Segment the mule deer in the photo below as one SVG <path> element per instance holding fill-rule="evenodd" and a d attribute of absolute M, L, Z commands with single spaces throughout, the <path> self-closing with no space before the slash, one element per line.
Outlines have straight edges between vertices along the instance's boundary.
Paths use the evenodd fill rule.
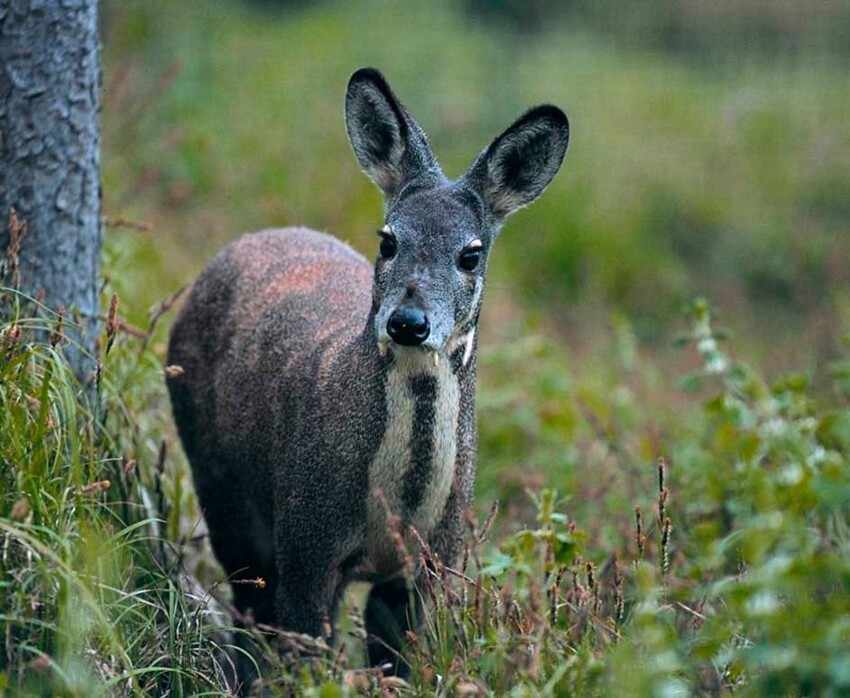
<path fill-rule="evenodd" d="M 235 606 L 258 621 L 316 636 L 329 634 L 341 592 L 352 579 L 373 582 L 365 611 L 370 662 L 404 671 L 398 652 L 416 614 L 402 576 L 403 561 L 388 529 L 388 509 L 417 530 L 441 559 L 451 563 L 463 545 L 462 511 L 471 504 L 476 456 L 475 378 L 478 321 L 489 251 L 506 216 L 537 198 L 558 171 L 568 145 L 568 120 L 560 109 L 546 105 L 531 109 L 491 143 L 457 181 L 446 179 L 421 129 L 378 71 L 366 68 L 352 74 L 344 103 L 347 131 L 359 165 L 385 195 L 385 214 L 379 229 L 380 252 L 374 265 L 337 239 L 302 227 L 270 230 L 244 236 L 221 252 L 198 278 L 172 330 L 167 362 L 183 366 L 183 374 L 168 379 L 173 411 L 207 521 L 213 550 L 228 574 L 235 578 L 265 578 L 266 588 L 234 584 Z"/>

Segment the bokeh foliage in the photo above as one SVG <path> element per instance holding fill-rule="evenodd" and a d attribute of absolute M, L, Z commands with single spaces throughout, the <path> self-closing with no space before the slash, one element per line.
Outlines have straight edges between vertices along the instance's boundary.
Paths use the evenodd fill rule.
<path fill-rule="evenodd" d="M 106 211 L 145 219 L 156 227 L 161 273 L 166 279 L 196 271 L 216 248 L 242 231 L 297 222 L 332 231 L 372 255 L 380 216 L 379 194 L 357 169 L 346 142 L 341 117 L 344 83 L 356 65 L 378 65 L 425 127 L 448 174 L 460 175 L 480 149 L 529 105 L 551 100 L 571 116 L 572 142 L 564 168 L 543 199 L 509 222 L 495 256 L 491 287 L 508 285 L 505 294 L 536 302 L 557 326 L 579 317 L 583 322 L 564 329 L 567 336 L 601 331 L 611 307 L 627 311 L 640 338 L 661 340 L 683 303 L 699 292 L 714 298 L 728 318 L 751 328 L 770 343 L 744 341 L 778 366 L 810 358 L 788 334 L 806 333 L 806 347 L 821 356 L 835 356 L 837 335 L 829 330 L 836 313 L 847 313 L 848 270 L 837 261 L 848 254 L 847 162 L 850 158 L 850 84 L 840 56 L 816 44 L 807 52 L 778 55 L 734 42 L 730 30 L 706 24 L 703 40 L 714 42 L 712 50 L 681 52 L 659 43 L 647 48 L 618 23 L 632 3 L 598 3 L 595 11 L 552 11 L 535 31 L 448 3 L 270 3 L 257 5 L 217 1 L 203 3 L 122 2 L 105 5 L 106 79 Z M 811 26 L 841 24 L 813 8 Z M 648 18 L 665 14 L 647 6 L 643 11 Z"/>

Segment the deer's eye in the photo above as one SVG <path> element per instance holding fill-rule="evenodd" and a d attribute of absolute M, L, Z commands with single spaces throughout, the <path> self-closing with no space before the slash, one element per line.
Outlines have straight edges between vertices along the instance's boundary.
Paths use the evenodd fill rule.
<path fill-rule="evenodd" d="M 471 245 L 464 249 L 460 254 L 458 260 L 458 264 L 461 269 L 468 272 L 474 271 L 477 267 L 479 263 L 481 254 L 481 246 L 479 242 L 477 246 Z"/>
<path fill-rule="evenodd" d="M 396 255 L 398 247 L 396 238 L 392 234 L 381 233 L 380 252 L 381 257 L 385 259 L 391 259 Z"/>

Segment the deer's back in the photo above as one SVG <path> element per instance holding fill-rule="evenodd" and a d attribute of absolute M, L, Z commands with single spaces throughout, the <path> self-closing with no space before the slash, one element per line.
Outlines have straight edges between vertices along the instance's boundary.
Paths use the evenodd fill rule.
<path fill-rule="evenodd" d="M 170 383 L 176 421 L 191 461 L 198 451 L 236 451 L 267 440 L 270 446 L 276 432 L 285 427 L 286 409 L 281 414 L 280 403 L 292 404 L 291 396 L 306 388 L 309 376 L 321 368 L 318 364 L 332 360 L 336 349 L 354 340 L 366 324 L 371 298 L 371 266 L 354 250 L 330 236 L 300 227 L 248 234 L 223 250 L 197 279 L 172 331 L 168 362 L 183 367 L 183 375 Z"/>
<path fill-rule="evenodd" d="M 350 380 L 328 386 L 327 377 L 340 374 L 338 357 L 358 344 L 369 313 L 371 298 L 371 266 L 351 248 L 328 236 L 306 229 L 289 228 L 246 235 L 222 251 L 198 278 L 172 329 L 168 362 L 183 367 L 183 374 L 168 381 L 174 416 L 189 460 L 216 554 L 226 570 L 274 579 L 275 540 L 273 507 L 286 511 L 294 554 L 307 560 L 310 550 L 333 541 L 333 532 L 315 519 L 319 504 L 353 521 L 363 504 L 349 495 L 354 488 L 366 495 L 366 463 L 373 456 L 367 433 L 376 427 L 366 419 L 351 419 L 351 412 L 365 414 L 381 395 Z M 351 489 L 336 488 L 339 501 L 334 501 L 332 484 L 343 475 L 351 484 Z M 340 425 L 331 432 L 322 428 L 322 414 Z"/>

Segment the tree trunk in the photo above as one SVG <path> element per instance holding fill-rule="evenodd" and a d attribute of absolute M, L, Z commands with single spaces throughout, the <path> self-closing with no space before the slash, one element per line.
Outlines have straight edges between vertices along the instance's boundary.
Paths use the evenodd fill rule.
<path fill-rule="evenodd" d="M 102 243 L 100 173 L 99 89 L 100 69 L 97 23 L 97 0 L 0 0 L 0 255 L 6 251 L 11 237 L 6 224 L 11 206 L 27 221 L 28 231 L 21 248 L 19 268 L 20 290 L 33 297 L 42 295 L 49 306 L 67 308 L 65 352 L 78 378 L 87 381 L 94 367 L 94 341 L 98 333 L 99 258 Z M 78 332 L 68 326 L 73 321 L 80 323 Z"/>

